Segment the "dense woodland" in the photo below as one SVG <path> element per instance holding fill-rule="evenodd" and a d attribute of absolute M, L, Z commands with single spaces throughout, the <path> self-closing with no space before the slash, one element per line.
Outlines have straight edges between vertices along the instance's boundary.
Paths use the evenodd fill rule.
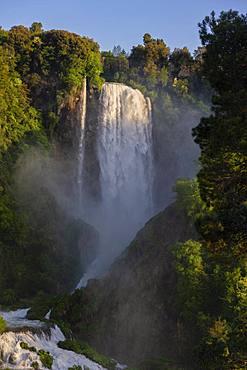
<path fill-rule="evenodd" d="M 142 45 L 134 46 L 129 55 L 118 46 L 111 52 L 100 52 L 98 44 L 90 39 L 60 30 L 43 31 L 41 23 L 33 23 L 29 29 L 23 26 L 14 26 L 8 31 L 0 29 L 0 256 L 0 305 L 11 306 L 17 303 L 68 292 L 78 277 L 81 267 L 77 260 L 76 240 L 80 237 L 81 228 L 88 228 L 84 223 L 66 215 L 49 192 L 41 187 L 25 190 L 18 196 L 19 189 L 16 178 L 26 153 L 35 147 L 47 155 L 54 150 L 59 128 L 59 113 L 71 96 L 78 94 L 85 76 L 91 91 L 100 90 L 104 81 L 122 82 L 140 90 L 153 101 L 155 121 L 159 122 L 156 142 L 159 147 L 172 126 L 180 122 L 188 106 L 204 116 L 193 131 L 194 140 L 201 148 L 200 169 L 196 179 L 192 181 L 181 179 L 174 186 L 177 196 L 177 203 L 195 224 L 199 237 L 173 246 L 173 250 L 177 277 L 177 304 L 181 313 L 181 320 L 194 336 L 193 369 L 246 369 L 247 363 L 247 279 L 246 274 L 247 220 L 247 16 L 231 11 L 221 13 L 218 18 L 213 12 L 198 25 L 202 45 L 192 56 L 187 48 L 170 50 L 164 41 L 145 33 Z M 172 153 L 161 152 L 164 156 Z"/>

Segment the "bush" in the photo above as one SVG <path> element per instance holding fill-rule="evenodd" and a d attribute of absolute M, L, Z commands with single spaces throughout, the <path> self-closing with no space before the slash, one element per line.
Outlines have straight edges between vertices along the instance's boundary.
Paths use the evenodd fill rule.
<path fill-rule="evenodd" d="M 39 368 L 39 366 L 38 361 L 37 363 L 36 361 L 32 363 L 31 366 L 33 369 L 38 370 Z"/>
<path fill-rule="evenodd" d="M 5 331 L 7 326 L 5 321 L 1 315 L 0 318 L 0 334 L 1 334 Z"/>
<path fill-rule="evenodd" d="M 197 179 L 190 180 L 188 179 L 178 179 L 172 190 L 177 193 L 177 205 L 187 212 L 186 213 L 193 221 L 204 215 L 205 211 L 205 205 L 200 197 L 200 193 Z"/>
<path fill-rule="evenodd" d="M 53 358 L 51 354 L 50 356 L 50 353 L 43 350 L 40 350 L 39 349 L 38 354 L 43 365 L 49 369 L 52 369 L 53 362 Z"/>
<path fill-rule="evenodd" d="M 177 285 L 178 301 L 182 316 L 186 317 L 186 320 L 193 320 L 198 311 L 201 309 L 202 299 L 202 289 L 206 277 L 205 268 L 205 264 L 202 246 L 200 242 L 192 240 L 188 240 L 183 243 L 177 243 L 173 248 L 173 252 L 175 259 L 175 266 L 177 273 L 178 280 Z"/>
<path fill-rule="evenodd" d="M 29 350 L 28 344 L 24 342 L 21 342 L 20 345 L 21 348 L 25 350 Z"/>
<path fill-rule="evenodd" d="M 80 342 L 76 340 L 66 340 L 58 343 L 58 346 L 63 349 L 70 350 L 76 353 L 81 354 L 85 356 L 91 360 L 99 364 L 105 368 L 111 370 L 115 370 L 116 366 L 117 363 L 113 360 L 103 355 L 96 352 L 96 350 L 91 347 L 86 343 Z"/>
<path fill-rule="evenodd" d="M 25 350 L 28 350 L 32 352 L 37 352 L 36 348 L 34 347 L 29 347 L 27 343 L 23 342 L 21 342 L 20 345 L 21 348 Z"/>

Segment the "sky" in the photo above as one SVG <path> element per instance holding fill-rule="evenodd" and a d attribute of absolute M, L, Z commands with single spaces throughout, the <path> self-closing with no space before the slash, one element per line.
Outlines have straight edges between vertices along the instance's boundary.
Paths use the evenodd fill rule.
<path fill-rule="evenodd" d="M 142 38 L 145 33 L 149 33 L 155 38 L 163 38 L 171 49 L 186 46 L 193 52 L 200 44 L 197 24 L 214 9 L 218 13 L 222 10 L 234 9 L 247 14 L 247 0 L 0 0 L 0 25 L 7 30 L 14 25 L 22 24 L 29 27 L 34 21 L 42 22 L 44 29 L 62 29 L 95 39 L 100 45 L 102 50 L 111 50 L 114 45 L 121 45 L 126 51 L 130 51 L 132 46 L 142 43 Z"/>

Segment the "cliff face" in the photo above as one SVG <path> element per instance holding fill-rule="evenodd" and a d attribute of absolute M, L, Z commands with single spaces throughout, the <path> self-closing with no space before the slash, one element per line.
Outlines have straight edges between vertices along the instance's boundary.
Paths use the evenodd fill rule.
<path fill-rule="evenodd" d="M 79 337 L 87 340 L 100 351 L 125 362 L 133 362 L 147 358 L 164 357 L 174 360 L 182 359 L 190 344 L 190 340 L 179 322 L 179 313 L 176 307 L 176 278 L 171 247 L 174 243 L 192 238 L 196 233 L 192 225 L 184 213 L 177 209 L 176 205 L 172 205 L 149 221 L 118 260 L 114 264 L 108 274 L 103 279 L 90 281 L 86 289 L 76 292 L 62 308 L 57 307 L 54 311 L 54 315 L 61 319 L 70 322 L 75 334 Z"/>
<path fill-rule="evenodd" d="M 90 288 L 98 290 L 102 300 L 99 309 L 97 317 L 100 328 L 100 332 L 104 332 L 104 342 L 100 336 L 93 337 L 93 342 L 103 351 L 122 359 L 137 359 L 165 356 L 177 359 L 180 351 L 182 353 L 185 345 L 183 329 L 179 323 L 179 313 L 176 309 L 176 275 L 174 270 L 171 246 L 178 241 L 182 241 L 191 238 L 195 231 L 185 215 L 172 206 L 151 219 L 139 233 L 126 251 L 114 265 L 108 275 L 95 287 Z"/>
<path fill-rule="evenodd" d="M 100 92 L 98 91 L 90 90 L 87 96 L 87 109 L 85 129 L 85 150 L 84 154 L 83 175 L 83 179 L 85 190 L 86 195 L 95 200 L 99 200 L 101 195 L 100 188 L 100 183 L 99 179 L 100 173 L 100 168 L 98 159 L 97 154 L 97 132 L 99 116 L 99 98 Z"/>
<path fill-rule="evenodd" d="M 68 322 L 76 335 L 80 338 L 86 339 L 100 351 L 125 362 L 140 360 L 146 358 L 164 356 L 174 360 L 182 358 L 190 344 L 190 340 L 180 322 L 176 302 L 176 276 L 171 248 L 177 241 L 183 241 L 195 237 L 195 231 L 190 221 L 184 213 L 173 204 L 149 221 L 103 279 L 91 281 L 87 288 L 69 297 L 62 303 L 56 307 L 53 313 L 55 318 Z M 99 179 L 100 170 L 96 152 L 97 130 L 99 118 L 99 96 L 95 93 L 87 93 L 87 112 L 85 126 L 85 136 L 83 172 L 84 190 L 96 201 L 100 198 Z M 77 110 L 81 97 L 64 116 L 64 127 L 61 126 L 61 137 L 63 145 L 63 151 L 66 147 L 66 138 L 68 138 L 68 150 L 74 151 L 77 147 L 75 135 L 77 128 L 74 123 L 79 121 Z M 174 128 L 173 137 L 177 136 Z M 164 173 L 164 165 L 160 172 Z M 173 181 L 176 174 L 172 176 Z M 160 180 L 159 185 L 164 182 Z"/>
<path fill-rule="evenodd" d="M 180 104 L 177 101 L 177 106 L 175 105 L 170 111 L 160 108 L 158 103 L 154 104 L 153 115 L 153 129 L 154 151 L 155 172 L 154 187 L 153 191 L 155 204 L 158 209 L 162 209 L 167 205 L 171 203 L 173 197 L 172 188 L 175 184 L 178 178 L 194 178 L 198 170 L 198 160 L 200 152 L 199 148 L 195 143 L 192 136 L 192 128 L 196 126 L 200 120 L 201 116 L 206 114 L 198 108 L 193 106 L 188 103 Z"/>
<path fill-rule="evenodd" d="M 100 193 L 99 178 L 100 170 L 96 150 L 97 130 L 99 115 L 99 91 L 87 87 L 86 89 L 76 90 L 69 96 L 64 104 L 60 107 L 59 114 L 59 122 L 56 128 L 55 138 L 56 140 L 56 154 L 66 165 L 65 170 L 69 179 L 68 186 L 72 191 L 75 203 L 78 201 L 78 197 L 76 185 L 78 180 L 79 149 L 81 136 L 82 106 L 84 99 L 86 99 L 85 110 L 85 117 L 83 139 L 83 160 L 81 164 L 83 169 L 82 173 L 83 193 L 87 198 L 96 201 L 100 198 Z"/>

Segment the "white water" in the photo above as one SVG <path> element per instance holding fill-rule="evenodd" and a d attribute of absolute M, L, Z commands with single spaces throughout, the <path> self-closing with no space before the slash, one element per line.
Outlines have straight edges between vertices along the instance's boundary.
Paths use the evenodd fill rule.
<path fill-rule="evenodd" d="M 101 173 L 102 206 L 105 212 L 111 214 L 112 207 L 123 213 L 124 217 L 129 217 L 136 226 L 145 220 L 150 213 L 151 209 L 152 163 L 152 142 L 151 109 L 150 100 L 145 98 L 140 91 L 121 84 L 113 83 L 106 83 L 103 87 L 100 100 L 101 104 L 101 109 L 99 130 L 98 137 L 98 156 L 100 165 Z"/>
<path fill-rule="evenodd" d="M 100 170 L 101 203 L 92 213 L 89 223 L 94 224 L 101 234 L 101 248 L 97 260 L 93 262 L 86 273 L 82 278 L 77 287 L 85 286 L 90 278 L 98 277 L 105 272 L 114 258 L 118 256 L 131 240 L 135 234 L 152 215 L 153 156 L 152 141 L 152 115 L 150 99 L 144 97 L 140 91 L 119 83 L 104 83 L 100 99 L 100 111 L 97 136 L 97 152 Z"/>
<path fill-rule="evenodd" d="M 82 175 L 83 171 L 84 149 L 85 127 L 86 118 L 87 98 L 87 88 L 86 77 L 83 82 L 83 87 L 79 103 L 79 113 L 78 111 L 79 117 L 80 126 L 79 129 L 79 140 L 78 161 L 77 179 L 78 189 L 78 203 L 80 207 L 82 203 L 82 191 L 83 181 L 82 183 L 83 177 Z"/>
<path fill-rule="evenodd" d="M 96 227 L 100 231 L 102 241 L 100 254 L 89 268 L 79 285 L 84 287 L 89 279 L 97 276 L 106 271 L 112 261 L 130 241 L 134 234 L 152 214 L 152 187 L 153 175 L 151 107 L 150 100 L 145 98 L 141 92 L 121 84 L 111 83 L 106 83 L 103 87 L 100 100 L 100 113 L 97 137 L 97 150 L 101 173 L 100 180 L 102 198 L 101 203 L 92 214 Z M 78 365 L 93 370 L 104 370 L 101 366 L 83 356 L 58 348 L 57 343 L 65 339 L 60 329 L 56 326 L 50 329 L 50 334 L 44 329 L 45 324 L 39 321 L 30 321 L 26 319 L 27 309 L 8 312 L 0 312 L 6 321 L 10 330 L 0 336 L 0 352 L 3 363 L 0 359 L 0 368 L 21 369 L 31 369 L 32 362 L 38 362 L 40 369 L 44 369 L 37 353 L 20 348 L 20 343 L 25 342 L 29 347 L 33 347 L 50 352 L 54 359 L 52 370 L 66 370 L 74 365 Z M 86 81 L 84 81 L 78 114 L 80 119 L 77 177 L 79 206 L 82 206 L 83 168 L 85 141 L 86 103 Z M 45 317 L 49 320 L 49 311 Z M 36 328 L 36 333 L 32 329 Z M 119 369 L 124 367 L 119 365 Z"/>
<path fill-rule="evenodd" d="M 0 335 L 0 352 L 3 363 L 0 362 L 0 368 L 20 369 L 33 369 L 30 365 L 34 362 L 38 362 L 40 369 L 45 369 L 41 362 L 37 353 L 22 349 L 19 344 L 24 341 L 30 347 L 34 347 L 38 350 L 44 350 L 50 352 L 54 359 L 52 370 L 66 370 L 74 365 L 80 365 L 82 369 L 87 368 L 91 370 L 103 370 L 104 368 L 98 364 L 90 360 L 83 355 L 79 355 L 71 351 L 60 349 L 57 345 L 58 342 L 66 339 L 60 329 L 56 326 L 51 329 L 50 335 L 49 335 L 42 331 L 36 334 L 30 330 L 22 330 L 23 327 L 42 327 L 41 323 L 37 321 L 29 321 L 25 319 L 28 309 L 19 310 L 10 312 L 0 312 L 0 315 L 4 317 L 9 327 L 15 329 L 15 331 L 9 331 Z M 19 328 L 17 333 L 17 328 Z"/>
<path fill-rule="evenodd" d="M 0 312 L 0 314 L 8 324 L 9 327 L 14 328 L 24 327 L 39 328 L 43 328 L 45 324 L 37 320 L 30 320 L 26 319 L 27 312 L 29 311 L 29 308 L 26 309 L 20 309 L 16 311 Z"/>

